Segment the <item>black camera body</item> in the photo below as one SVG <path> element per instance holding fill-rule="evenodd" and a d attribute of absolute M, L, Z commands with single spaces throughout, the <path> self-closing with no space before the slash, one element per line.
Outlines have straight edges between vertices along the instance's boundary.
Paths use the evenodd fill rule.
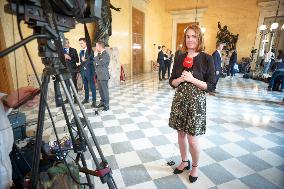
<path fill-rule="evenodd" d="M 101 18 L 101 8 L 102 0 L 49 0 L 49 4 L 50 3 L 55 14 L 56 23 L 59 31 L 67 32 L 71 29 L 75 28 L 75 21 L 82 23 L 87 23 L 96 21 L 99 18 Z M 13 0 L 4 6 L 5 12 L 12 14 L 16 14 L 30 26 L 28 27 L 42 27 L 48 24 L 46 17 L 43 10 L 45 9 L 44 4 L 42 0 Z"/>

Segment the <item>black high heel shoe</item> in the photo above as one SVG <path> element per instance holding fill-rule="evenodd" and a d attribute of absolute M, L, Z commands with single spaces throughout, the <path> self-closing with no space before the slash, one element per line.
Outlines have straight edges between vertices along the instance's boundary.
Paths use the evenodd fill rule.
<path fill-rule="evenodd" d="M 194 177 L 190 175 L 189 174 L 189 179 L 190 183 L 194 183 L 198 178 L 199 177 Z M 198 165 L 192 165 L 192 167 L 198 167 Z"/>
<path fill-rule="evenodd" d="M 189 160 L 185 161 L 184 160 L 181 162 L 186 162 L 189 164 L 185 167 L 184 168 L 183 170 L 179 170 L 178 168 L 174 168 L 176 169 L 172 172 L 175 174 L 180 174 L 185 170 L 190 170 L 190 161 Z"/>

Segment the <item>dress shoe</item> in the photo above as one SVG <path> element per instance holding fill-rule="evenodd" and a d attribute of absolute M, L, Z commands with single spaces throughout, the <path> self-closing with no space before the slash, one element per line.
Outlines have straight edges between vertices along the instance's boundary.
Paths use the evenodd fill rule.
<path fill-rule="evenodd" d="M 189 174 L 189 179 L 190 183 L 194 183 L 198 178 L 199 177 L 194 177 L 190 175 Z"/>
<path fill-rule="evenodd" d="M 91 107 L 96 108 L 96 102 L 92 102 L 92 103 Z"/>
<path fill-rule="evenodd" d="M 198 178 L 199 177 L 194 177 L 190 175 L 189 174 L 189 179 L 190 183 L 194 183 Z M 192 167 L 198 167 L 198 165 L 192 165 Z"/>
<path fill-rule="evenodd" d="M 100 103 L 100 104 L 95 107 L 98 108 L 104 107 L 103 103 Z"/>
<path fill-rule="evenodd" d="M 109 106 L 104 106 L 103 111 L 108 111 L 109 110 Z"/>
<path fill-rule="evenodd" d="M 86 99 L 85 98 L 82 102 L 82 104 L 88 103 L 90 102 Z"/>
<path fill-rule="evenodd" d="M 185 170 L 190 170 L 190 161 L 189 160 L 187 161 L 183 161 L 181 162 L 186 162 L 189 164 L 183 168 L 185 169 L 179 170 L 181 169 L 175 168 L 176 169 L 172 172 L 175 174 L 180 174 Z"/>

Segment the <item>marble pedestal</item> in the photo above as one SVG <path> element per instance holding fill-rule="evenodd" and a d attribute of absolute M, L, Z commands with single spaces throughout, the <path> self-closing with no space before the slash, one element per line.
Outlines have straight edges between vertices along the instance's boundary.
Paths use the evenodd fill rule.
<path fill-rule="evenodd" d="M 108 85 L 109 83 L 109 88 L 110 88 L 121 85 L 120 84 L 120 75 L 121 65 L 119 61 L 119 52 L 117 47 L 106 47 L 106 51 L 109 53 L 110 57 L 109 71 L 110 75 L 110 79 Z"/>

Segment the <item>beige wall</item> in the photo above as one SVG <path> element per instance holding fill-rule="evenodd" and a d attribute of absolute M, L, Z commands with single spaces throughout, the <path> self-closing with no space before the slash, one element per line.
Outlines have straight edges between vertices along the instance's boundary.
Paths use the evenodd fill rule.
<path fill-rule="evenodd" d="M 207 8 L 204 14 L 203 21 L 204 25 L 202 26 L 206 27 L 205 40 L 206 51 L 210 54 L 214 51 L 216 42 L 216 35 L 218 31 L 217 22 L 220 21 L 222 26 L 227 25 L 230 32 L 234 34 L 239 34 L 239 39 L 237 44 L 237 48 L 239 60 L 242 57 L 249 56 L 251 48 L 255 45 L 254 44 L 259 14 L 259 9 L 257 5 L 257 0 L 237 0 L 239 1 L 231 0 L 216 0 L 212 1 L 204 0 L 199 0 L 197 8 Z M 178 1 L 166 0 L 166 10 L 170 11 L 174 10 L 195 9 L 196 4 L 196 0 L 180 0 Z"/>

